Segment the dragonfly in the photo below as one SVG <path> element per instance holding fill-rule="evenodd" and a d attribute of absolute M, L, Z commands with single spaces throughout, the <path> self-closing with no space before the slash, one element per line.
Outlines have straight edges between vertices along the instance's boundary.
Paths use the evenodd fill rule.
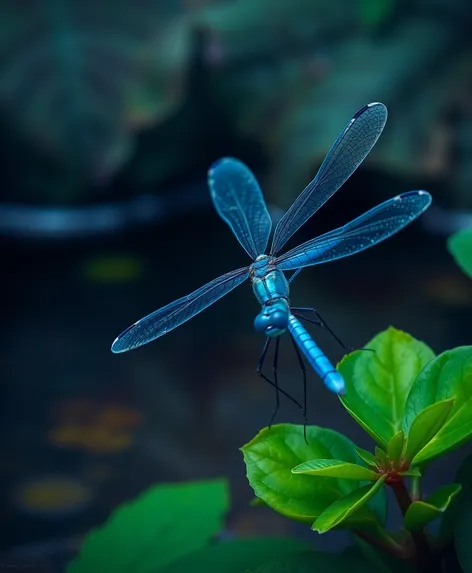
<path fill-rule="evenodd" d="M 166 334 L 189 320 L 249 279 L 255 296 L 262 308 L 254 320 L 255 330 L 264 334 L 266 339 L 256 372 L 276 389 L 276 407 L 271 422 L 277 414 L 280 392 L 301 408 L 306 420 L 306 360 L 329 390 L 337 394 L 344 394 L 347 387 L 343 378 L 305 328 L 301 321 L 305 320 L 327 328 L 340 344 L 344 345 L 329 327 L 315 308 L 291 307 L 289 296 L 291 282 L 302 269 L 346 257 L 365 250 L 389 238 L 421 215 L 431 205 L 431 195 L 423 190 L 405 192 L 382 203 L 342 226 L 305 242 L 283 254 L 278 254 L 287 242 L 353 174 L 378 140 L 387 120 L 387 108 L 382 103 L 374 102 L 365 106 L 356 113 L 341 132 L 327 154 L 316 175 L 297 198 L 276 225 L 268 253 L 267 248 L 272 228 L 272 222 L 258 181 L 250 169 L 238 159 L 227 157 L 216 161 L 208 171 L 208 181 L 211 197 L 217 212 L 228 225 L 253 262 L 249 265 L 226 273 L 191 293 L 142 318 L 121 333 L 114 341 L 111 348 L 113 353 L 122 353 L 142 346 Z M 304 406 L 279 386 L 277 372 L 280 336 L 287 332 L 290 334 L 304 377 Z M 270 345 L 275 340 L 272 380 L 262 370 Z M 284 273 L 294 271 L 288 279 Z M 311 312 L 312 320 L 305 315 Z"/>

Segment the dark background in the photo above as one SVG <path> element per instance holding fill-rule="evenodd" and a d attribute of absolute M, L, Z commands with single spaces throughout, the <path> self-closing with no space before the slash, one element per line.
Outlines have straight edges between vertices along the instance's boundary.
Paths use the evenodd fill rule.
<path fill-rule="evenodd" d="M 352 0 L 252 0 L 101 2 L 71 0 L 15 3 L 11 0 L 0 5 L 0 143 L 2 178 L 0 193 L 0 241 L 2 257 L 1 337 L 2 401 L 0 548 L 5 559 L 65 561 L 75 550 L 82 534 L 103 520 L 119 504 L 153 483 L 228 475 L 232 491 L 231 534 L 307 532 L 267 510 L 248 507 L 252 497 L 239 448 L 268 423 L 274 404 L 273 392 L 254 373 L 264 340 L 251 327 L 258 308 L 248 282 L 181 328 L 154 343 L 130 353 L 114 356 L 109 350 L 114 337 L 135 320 L 225 272 L 249 263 L 246 255 L 211 205 L 205 177 L 211 162 L 224 155 L 238 156 L 257 173 L 275 221 L 309 182 L 338 133 L 362 105 L 381 100 L 390 109 L 387 126 L 372 154 L 333 199 L 290 242 L 289 247 L 340 225 L 387 198 L 412 189 L 429 189 L 435 204 L 418 222 L 382 245 L 354 257 L 304 271 L 291 287 L 293 304 L 317 307 L 343 342 L 358 348 L 391 324 L 428 343 L 437 352 L 471 342 L 472 288 L 445 248 L 446 236 L 467 222 L 472 203 L 472 63 L 470 37 L 472 9 L 466 0 Z M 373 445 L 312 372 L 309 374 L 309 422 L 342 431 L 364 448 Z M 303 384 L 291 344 L 282 340 L 280 384 L 300 398 Z M 462 452 L 435 466 L 425 489 L 452 477 Z M 342 358 L 343 350 L 323 331 L 313 326 L 313 335 L 333 362 Z M 299 411 L 284 401 L 277 421 L 303 423 Z M 325 546 L 335 548 L 343 539 L 334 533 L 323 537 Z"/>

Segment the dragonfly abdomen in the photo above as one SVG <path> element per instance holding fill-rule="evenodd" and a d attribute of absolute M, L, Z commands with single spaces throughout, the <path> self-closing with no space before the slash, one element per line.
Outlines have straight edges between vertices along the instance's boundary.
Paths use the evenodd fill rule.
<path fill-rule="evenodd" d="M 323 352 L 314 341 L 310 335 L 297 318 L 290 313 L 288 323 L 288 329 L 299 348 L 305 356 L 312 367 L 322 380 L 328 389 L 337 394 L 344 394 L 345 390 L 345 383 L 341 374 L 337 371 Z"/>

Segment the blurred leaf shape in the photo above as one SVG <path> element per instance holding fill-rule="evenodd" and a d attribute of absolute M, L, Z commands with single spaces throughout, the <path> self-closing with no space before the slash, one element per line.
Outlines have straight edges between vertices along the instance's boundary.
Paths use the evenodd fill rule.
<path fill-rule="evenodd" d="M 222 478 L 200 482 L 158 485 L 150 488 L 134 500 L 119 507 L 102 526 L 89 533 L 84 540 L 80 553 L 67 567 L 67 573 L 111 572 L 116 573 L 132 571 L 136 573 L 159 571 L 177 559 L 206 545 L 221 528 L 229 504 L 227 483 Z"/>
<path fill-rule="evenodd" d="M 385 22 L 392 14 L 399 0 L 356 0 L 358 14 L 361 25 L 369 29 L 374 29 Z"/>
<path fill-rule="evenodd" d="M 460 507 L 458 511 L 457 521 L 454 532 L 454 543 L 458 559 L 464 573 L 472 573 L 472 545 L 471 541 L 472 521 L 472 495 L 470 489 L 460 500 Z"/>
<path fill-rule="evenodd" d="M 363 557 L 359 555 L 349 555 L 317 551 L 299 551 L 287 556 L 276 558 L 276 556 L 267 556 L 264 564 L 246 571 L 245 573 L 313 573 L 317 572 L 324 573 L 377 573 L 378 570 Z M 236 573 L 240 573 L 239 569 Z"/>
<path fill-rule="evenodd" d="M 325 58 L 329 62 L 329 71 L 323 77 L 298 73 L 282 93 L 283 101 L 278 107 L 277 113 L 259 136 L 273 153 L 273 168 L 270 179 L 273 201 L 281 206 L 290 205 L 296 196 L 314 176 L 326 153 L 342 128 L 359 108 L 371 101 L 381 101 L 387 105 L 390 119 L 383 134 L 362 166 L 406 177 L 429 175 L 428 168 L 423 157 L 430 158 L 429 144 L 431 131 L 452 101 L 454 89 L 463 90 L 464 69 L 470 56 L 463 49 L 457 25 L 448 25 L 445 21 L 417 18 L 404 9 L 392 33 L 383 34 L 380 44 L 373 43 L 371 35 L 359 32 L 353 25 L 342 32 L 342 41 L 323 44 Z M 440 176 L 447 176 L 453 187 L 458 183 L 457 174 L 448 158 Z M 442 153 L 447 159 L 457 136 L 454 132 Z M 416 89 L 409 91 L 407 100 L 399 101 L 407 85 L 416 85 Z M 318 36 L 314 34 L 312 38 L 313 52 L 317 44 Z M 456 14 L 451 14 L 451 22 L 460 20 Z M 357 0 L 349 4 L 350 9 L 357 7 Z M 338 28 L 342 29 L 344 22 L 340 19 Z M 319 3 L 313 3 L 314 7 L 320 9 Z M 441 127 L 441 131 L 448 131 L 447 127 Z M 314 17 L 324 23 L 323 18 Z"/>
<path fill-rule="evenodd" d="M 472 454 L 469 454 L 462 462 L 455 475 L 454 482 L 461 485 L 461 490 L 451 506 L 449 507 L 448 511 L 444 514 L 440 524 L 439 536 L 445 543 L 452 539 L 458 516 L 461 510 L 462 499 L 470 496 L 472 488 Z"/>
<path fill-rule="evenodd" d="M 86 0 L 51 0 L 23 3 L 6 0 L 0 4 L 0 72 L 0 97 L 2 110 L 41 151 L 58 158 L 80 181 L 98 183 L 107 178 L 128 158 L 132 144 L 129 124 L 136 123 L 136 117 L 156 120 L 161 119 L 171 112 L 179 101 L 183 73 L 187 56 L 185 27 L 187 21 L 172 19 L 178 8 L 172 3 L 145 1 L 135 4 L 120 0 L 112 4 Z"/>
<path fill-rule="evenodd" d="M 263 537 L 239 539 L 216 543 L 189 554 L 165 567 L 161 573 L 187 573 L 191 572 L 200 573 L 246 573 L 261 566 L 271 560 L 282 560 L 306 551 L 316 560 L 317 553 L 310 551 L 310 545 L 299 540 L 286 537 L 273 536 L 275 537 Z"/>
<path fill-rule="evenodd" d="M 449 251 L 452 255 L 455 261 L 465 274 L 472 278 L 472 229 L 466 229 L 459 231 L 448 238 L 447 245 Z"/>

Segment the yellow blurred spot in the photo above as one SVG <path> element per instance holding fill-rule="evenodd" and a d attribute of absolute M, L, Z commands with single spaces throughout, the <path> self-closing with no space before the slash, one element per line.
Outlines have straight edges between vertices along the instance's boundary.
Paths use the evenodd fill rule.
<path fill-rule="evenodd" d="M 82 398 L 80 399 L 69 399 L 62 403 L 59 407 L 55 407 L 56 416 L 59 418 L 56 425 L 48 433 L 47 441 L 55 446 L 76 448 L 95 453 L 108 453 L 126 450 L 133 445 L 133 429 L 142 423 L 142 415 L 137 409 L 115 403 L 99 405 Z"/>
<path fill-rule="evenodd" d="M 62 427 L 55 428 L 49 432 L 48 439 L 49 442 L 58 445 L 75 445 L 80 443 L 82 437 L 83 431 L 79 426 L 60 426 Z"/>
<path fill-rule="evenodd" d="M 91 258 L 82 263 L 80 269 L 80 273 L 87 282 L 96 283 L 105 283 L 128 282 L 137 280 L 142 276 L 144 269 L 144 264 L 137 258 L 124 255 L 110 255 L 106 256 L 100 256 Z"/>
<path fill-rule="evenodd" d="M 138 425 L 142 420 L 142 416 L 139 411 L 114 405 L 106 407 L 100 415 L 100 422 L 105 426 L 116 428 L 132 427 Z"/>
<path fill-rule="evenodd" d="M 128 449 L 133 443 L 132 437 L 129 433 L 113 431 L 109 428 L 96 424 L 88 427 L 70 426 L 64 426 L 55 428 L 49 432 L 48 441 L 54 445 L 65 447 L 73 447 L 96 453 L 110 453 Z"/>
<path fill-rule="evenodd" d="M 472 305 L 472 284 L 469 279 L 463 276 L 442 275 L 438 275 L 431 278 L 427 285 L 428 294 L 436 301 L 451 306 L 459 307 Z"/>
<path fill-rule="evenodd" d="M 109 453 L 121 451 L 128 449 L 132 445 L 133 441 L 131 436 L 125 433 L 115 433 L 111 432 L 106 428 L 97 426 L 99 427 L 93 427 L 87 430 L 82 437 L 81 444 L 84 449 L 94 453 Z"/>
<path fill-rule="evenodd" d="M 20 487 L 17 491 L 15 497 L 18 505 L 24 509 L 36 512 L 44 512 L 67 511 L 75 509 L 89 502 L 93 496 L 91 490 L 84 485 L 74 480 L 66 478 L 45 478 L 34 482 L 29 483 Z"/>

